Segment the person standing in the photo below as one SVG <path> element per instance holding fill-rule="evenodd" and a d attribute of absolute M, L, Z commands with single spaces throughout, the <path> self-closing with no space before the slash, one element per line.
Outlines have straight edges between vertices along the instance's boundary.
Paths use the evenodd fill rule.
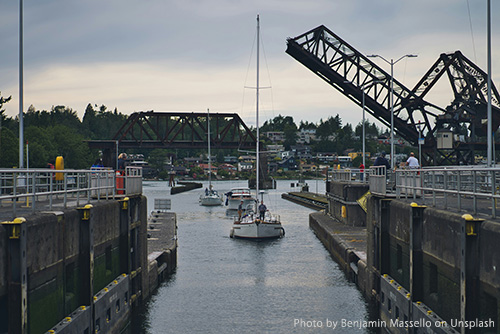
<path fill-rule="evenodd" d="M 242 221 L 241 220 L 243 209 L 243 201 L 241 201 L 238 207 L 238 221 Z"/>
<path fill-rule="evenodd" d="M 262 200 L 261 203 L 259 206 L 260 219 L 263 220 L 264 220 L 265 214 L 266 210 L 267 212 L 267 208 L 266 206 L 263 202 Z"/>
<path fill-rule="evenodd" d="M 415 157 L 413 152 L 411 152 L 409 157 L 406 162 L 406 165 L 410 168 L 418 168 L 419 166 L 419 162 L 417 158 Z"/>
<path fill-rule="evenodd" d="M 118 162 L 117 169 L 119 170 L 123 170 L 125 169 L 127 156 L 126 153 L 121 153 L 118 157 L 118 159 L 117 164 Z"/>
<path fill-rule="evenodd" d="M 365 167 L 363 163 L 362 162 L 359 166 L 360 176 L 360 180 L 363 181 L 364 179 Z"/>
<path fill-rule="evenodd" d="M 377 156 L 377 158 L 374 163 L 374 166 L 386 166 L 386 169 L 389 170 L 391 169 L 390 165 L 388 161 L 385 157 L 386 154 L 383 150 L 378 158 Z"/>

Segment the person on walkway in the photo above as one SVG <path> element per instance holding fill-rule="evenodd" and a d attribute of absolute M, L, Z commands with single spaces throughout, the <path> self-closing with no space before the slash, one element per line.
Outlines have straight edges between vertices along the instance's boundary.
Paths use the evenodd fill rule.
<path fill-rule="evenodd" d="M 127 156 L 126 153 L 121 153 L 118 157 L 118 162 L 117 169 L 119 170 L 123 170 L 125 169 Z"/>
<path fill-rule="evenodd" d="M 360 175 L 360 180 L 362 181 L 364 180 L 365 166 L 363 163 L 360 163 L 359 167 Z"/>
<path fill-rule="evenodd" d="M 390 170 L 391 169 L 390 165 L 388 161 L 385 157 L 386 153 L 383 151 L 382 151 L 379 157 L 377 157 L 375 161 L 374 166 L 386 166 L 386 170 Z"/>
<path fill-rule="evenodd" d="M 419 162 L 417 158 L 415 157 L 413 152 L 411 152 L 409 157 L 406 162 L 406 165 L 410 168 L 418 168 L 419 166 Z"/>
<path fill-rule="evenodd" d="M 262 202 L 264 201 L 261 201 L 261 205 L 260 203 L 258 210 L 259 208 L 260 219 L 263 220 L 264 220 L 265 214 L 266 210 L 267 212 L 267 208 L 266 205 Z"/>
<path fill-rule="evenodd" d="M 242 221 L 241 220 L 243 209 L 243 201 L 241 201 L 238 207 L 238 221 Z"/>

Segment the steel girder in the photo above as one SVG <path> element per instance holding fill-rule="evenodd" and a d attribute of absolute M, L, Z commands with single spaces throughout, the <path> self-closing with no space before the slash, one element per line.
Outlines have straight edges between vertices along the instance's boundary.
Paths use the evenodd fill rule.
<path fill-rule="evenodd" d="M 116 133 L 111 140 L 100 140 L 89 141 L 89 147 L 94 148 L 103 148 L 112 149 L 118 144 L 120 148 L 159 148 L 202 149 L 207 147 L 207 113 L 197 112 L 160 112 L 148 111 L 146 112 L 136 112 L 132 114 Z M 211 127 L 211 144 L 212 148 L 229 149 L 255 149 L 256 137 L 236 113 L 210 113 Z"/>
<path fill-rule="evenodd" d="M 458 51 L 450 54 L 442 54 L 436 62 L 413 89 L 409 89 L 393 77 L 394 115 L 394 128 L 396 133 L 414 146 L 418 145 L 420 130 L 425 139 L 423 147 L 425 164 L 458 163 L 471 163 L 474 159 L 474 150 L 485 149 L 484 141 L 478 137 L 485 135 L 486 93 L 487 74 Z M 315 73 L 358 105 L 362 105 L 363 87 L 365 91 L 365 110 L 386 126 L 390 126 L 391 106 L 390 107 L 391 79 L 389 74 L 338 36 L 324 26 L 320 26 L 301 35 L 287 40 L 287 53 Z M 430 91 L 445 74 L 449 81 L 453 95 L 452 104 L 444 108 L 424 100 Z M 451 130 L 455 135 L 463 135 L 464 128 L 468 129 L 464 141 L 456 141 L 452 152 L 437 149 L 436 132 L 441 129 Z M 500 124 L 499 94 L 493 85 L 492 94 L 493 131 L 497 129 Z"/>

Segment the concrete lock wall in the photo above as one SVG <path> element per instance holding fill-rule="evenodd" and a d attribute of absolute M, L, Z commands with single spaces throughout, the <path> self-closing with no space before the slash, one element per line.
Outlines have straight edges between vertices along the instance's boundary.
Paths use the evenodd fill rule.
<path fill-rule="evenodd" d="M 7 327 L 8 322 L 7 293 L 7 247 L 6 243 L 7 241 L 7 237 L 5 229 L 0 225 L 0 332 L 6 332 L 8 328 Z"/>
<path fill-rule="evenodd" d="M 476 227 L 472 233 L 467 232 L 469 223 L 462 217 L 463 213 L 441 210 L 432 207 L 414 206 L 405 201 L 374 196 L 370 196 L 366 204 L 367 210 L 362 222 L 354 223 L 338 215 L 339 209 L 346 202 L 364 194 L 361 188 L 352 187 L 340 182 L 331 182 L 330 187 L 330 204 L 329 217 L 315 213 L 310 215 L 310 225 L 318 237 L 350 277 L 352 255 L 345 248 L 345 241 L 335 235 L 335 231 L 328 227 L 328 223 L 322 223 L 321 219 L 332 219 L 341 224 L 352 226 L 366 225 L 366 261 L 357 260 L 356 283 L 367 297 L 373 297 L 379 305 L 381 320 L 397 319 L 396 313 L 400 313 L 400 319 L 418 320 L 435 322 L 443 321 L 460 320 L 463 307 L 467 319 L 492 320 L 497 324 L 492 328 L 488 328 L 487 332 L 500 333 L 498 322 L 500 318 L 500 275 L 496 272 L 500 266 L 500 222 L 473 220 Z M 434 332 L 455 333 L 457 328 L 433 328 Z M 391 328 L 390 332 L 403 333 L 407 329 Z M 392 312 L 389 312 L 388 295 L 391 302 Z"/>
<path fill-rule="evenodd" d="M 351 226 L 365 226 L 365 211 L 361 208 L 357 202 L 369 189 L 368 185 L 346 183 L 344 182 L 331 182 L 330 185 L 328 195 L 328 213 L 334 218 Z"/>
<path fill-rule="evenodd" d="M 10 278 L 8 272 L 11 266 L 16 270 L 23 265 L 19 258 L 12 260 L 8 257 L 10 240 L 8 236 L 9 225 L 0 224 L 0 332 L 18 332 L 23 325 L 28 333 L 41 333 L 53 330 L 70 333 L 79 332 L 92 334 L 97 326 L 107 333 L 118 333 L 126 322 L 132 305 L 148 297 L 151 292 L 148 267 L 147 228 L 147 199 L 141 195 L 118 201 L 101 201 L 88 208 L 76 208 L 60 211 L 37 213 L 26 217 L 26 222 L 21 226 L 26 226 L 25 241 L 26 246 L 25 257 L 26 284 L 21 285 Z M 19 301 L 24 286 L 27 295 L 26 318 L 18 315 L 23 313 Z M 10 285 L 17 288 L 16 292 L 9 292 Z M 10 320 L 15 315 L 16 321 Z"/>

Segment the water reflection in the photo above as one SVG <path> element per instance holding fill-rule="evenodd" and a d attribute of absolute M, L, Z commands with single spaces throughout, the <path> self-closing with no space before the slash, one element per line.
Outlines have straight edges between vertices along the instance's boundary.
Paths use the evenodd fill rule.
<path fill-rule="evenodd" d="M 311 210 L 281 199 L 281 193 L 288 191 L 289 181 L 278 182 L 278 189 L 270 191 L 265 195 L 266 204 L 274 211 L 278 211 L 287 233 L 285 238 L 259 241 L 228 238 L 233 216 L 227 216 L 225 207 L 203 207 L 198 205 L 198 193 L 194 191 L 170 196 L 165 183 L 145 182 L 144 192 L 148 198 L 148 205 L 154 202 L 154 198 L 172 198 L 172 211 L 177 212 L 179 245 L 177 270 L 171 278 L 162 284 L 143 310 L 136 315 L 130 329 L 130 333 L 311 333 L 333 332 L 331 328 L 305 328 L 294 325 L 294 319 L 321 320 L 368 320 L 367 305 L 354 285 L 348 281 L 308 226 L 308 216 Z M 220 193 L 246 183 L 214 182 L 214 186 Z M 366 330 L 343 328 L 341 333 L 362 333 Z"/>

